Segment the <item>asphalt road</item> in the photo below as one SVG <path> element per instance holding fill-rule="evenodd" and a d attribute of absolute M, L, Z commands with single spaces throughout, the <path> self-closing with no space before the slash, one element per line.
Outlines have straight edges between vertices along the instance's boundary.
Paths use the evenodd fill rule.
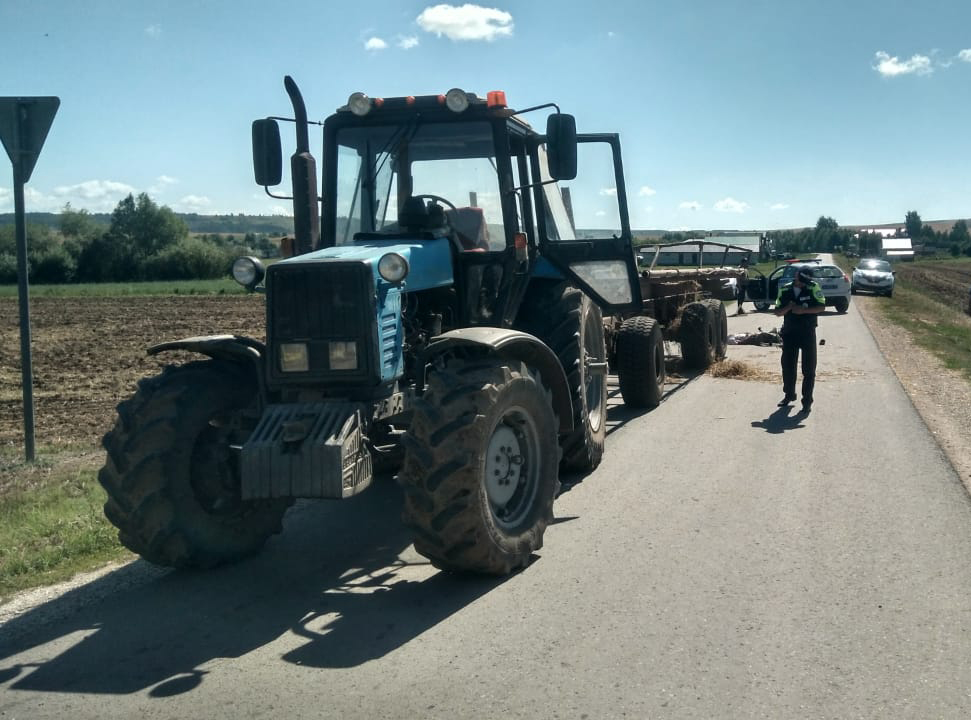
<path fill-rule="evenodd" d="M 137 562 L 40 604 L 0 626 L 0 718 L 482 718 L 967 718 L 971 712 L 971 507 L 966 492 L 918 416 L 853 306 L 845 316 L 829 311 L 820 318 L 820 373 L 812 415 L 777 409 L 779 382 L 690 377 L 672 381 L 660 407 L 646 414 L 628 413 L 612 393 L 606 457 L 597 472 L 566 483 L 544 546 L 527 570 L 506 580 L 456 579 L 437 572 L 415 554 L 398 522 L 400 497 L 389 481 L 346 503 L 300 503 L 288 516 L 286 531 L 253 561 L 207 573 L 168 572 Z M 779 349 L 731 345 L 729 356 L 776 372 Z M 778 324 L 770 314 L 729 318 L 732 334 Z"/>

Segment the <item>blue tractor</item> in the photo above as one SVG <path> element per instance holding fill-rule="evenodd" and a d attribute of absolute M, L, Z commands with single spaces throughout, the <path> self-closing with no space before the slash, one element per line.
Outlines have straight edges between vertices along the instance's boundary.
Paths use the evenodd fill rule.
<path fill-rule="evenodd" d="M 266 293 L 266 342 L 239 336 L 194 337 L 154 346 L 148 352 L 193 351 L 207 359 L 166 367 L 160 375 L 142 380 L 134 396 L 119 405 L 117 423 L 104 439 L 108 460 L 98 476 L 108 495 L 105 511 L 126 546 L 157 565 L 209 567 L 253 554 L 280 528 L 285 511 L 295 498 L 346 498 L 366 489 L 377 472 L 395 472 L 404 492 L 403 520 L 412 531 L 416 549 L 441 569 L 502 575 L 524 566 L 543 540 L 562 471 L 591 471 L 602 459 L 606 429 L 607 361 L 602 311 L 622 314 L 642 307 L 618 139 L 615 134 L 577 135 L 574 118 L 551 104 L 515 111 L 498 91 L 483 98 L 456 88 L 443 95 L 373 98 L 357 92 L 323 123 L 321 178 L 309 144 L 310 123 L 297 84 L 285 78 L 295 118 L 267 118 L 253 123 L 255 181 L 268 190 L 283 181 L 280 121 L 293 122 L 297 141 L 290 168 L 295 227 L 292 256 L 265 269 L 253 258 L 239 258 L 232 271 L 239 282 Z M 557 183 L 577 177 L 578 145 L 598 145 L 611 160 L 620 233 L 579 237 L 573 225 L 569 194 Z M 549 108 L 545 135 L 535 131 L 522 115 Z"/>

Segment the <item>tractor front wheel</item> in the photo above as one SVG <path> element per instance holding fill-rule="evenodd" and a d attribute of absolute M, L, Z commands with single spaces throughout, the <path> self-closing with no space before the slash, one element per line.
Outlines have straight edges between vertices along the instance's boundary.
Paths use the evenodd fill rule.
<path fill-rule="evenodd" d="M 154 564 L 173 567 L 210 567 L 242 558 L 258 551 L 272 534 L 279 532 L 288 501 L 281 499 L 250 501 L 241 499 L 238 449 L 250 432 L 240 412 L 254 404 L 256 385 L 251 371 L 231 363 L 213 360 L 166 367 L 161 375 L 141 380 L 134 396 L 118 405 L 118 420 L 102 441 L 108 457 L 98 477 L 108 496 L 104 509 L 107 518 L 118 528 L 120 543 Z"/>
<path fill-rule="evenodd" d="M 405 461 L 399 480 L 406 494 L 402 520 L 414 531 L 416 550 L 443 570 L 503 575 L 526 565 L 532 553 L 542 546 L 543 535 L 552 518 L 552 504 L 559 487 L 558 474 L 557 420 L 552 408 L 550 393 L 524 364 L 487 358 L 478 360 L 449 359 L 444 366 L 429 372 L 425 393 L 416 406 L 411 426 L 405 437 Z"/>

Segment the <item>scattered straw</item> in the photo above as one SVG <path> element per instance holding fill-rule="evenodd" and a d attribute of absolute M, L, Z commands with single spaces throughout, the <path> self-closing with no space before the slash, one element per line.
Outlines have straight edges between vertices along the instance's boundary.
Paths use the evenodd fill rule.
<path fill-rule="evenodd" d="M 727 359 L 712 364 L 707 371 L 712 377 L 756 381 L 776 381 L 779 377 L 778 373 L 774 373 L 738 360 L 731 360 Z"/>

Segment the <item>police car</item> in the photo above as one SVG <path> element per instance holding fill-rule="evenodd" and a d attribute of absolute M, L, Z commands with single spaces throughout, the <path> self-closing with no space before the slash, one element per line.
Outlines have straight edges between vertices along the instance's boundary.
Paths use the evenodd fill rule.
<path fill-rule="evenodd" d="M 851 281 L 846 272 L 836 265 L 817 262 L 809 262 L 787 265 L 781 268 L 782 272 L 778 275 L 777 289 L 792 281 L 799 269 L 807 268 L 812 272 L 814 281 L 818 283 L 826 299 L 826 305 L 834 307 L 839 313 L 845 313 L 849 307 L 851 292 Z M 770 280 L 776 274 L 775 270 L 770 276 Z"/>
<path fill-rule="evenodd" d="M 829 263 L 823 263 L 818 259 L 796 260 L 775 268 L 769 275 L 749 279 L 747 297 L 753 301 L 757 310 L 762 311 L 770 309 L 774 304 L 779 292 L 779 288 L 792 281 L 798 269 L 806 267 L 811 270 L 815 281 L 819 283 L 826 300 L 826 305 L 834 307 L 839 313 L 845 313 L 849 307 L 851 292 L 851 281 L 845 272 L 837 266 Z"/>

